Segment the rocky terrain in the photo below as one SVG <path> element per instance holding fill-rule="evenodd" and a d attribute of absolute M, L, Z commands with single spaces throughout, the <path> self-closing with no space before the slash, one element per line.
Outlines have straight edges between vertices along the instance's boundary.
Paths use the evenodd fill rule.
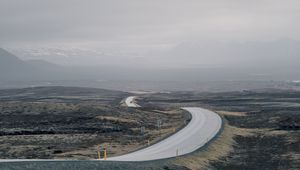
<path fill-rule="evenodd" d="M 2 134 L 1 138 L 2 154 L 12 157 L 17 155 L 14 146 L 29 146 L 31 144 L 22 144 L 28 137 L 32 140 L 31 135 L 20 135 L 23 126 L 23 133 L 38 133 L 33 130 L 33 126 L 37 126 L 39 135 L 34 134 L 35 137 L 47 133 L 47 135 L 62 141 L 58 136 L 62 135 L 70 141 L 69 146 L 57 144 L 45 139 L 43 144 L 34 145 L 35 147 L 50 146 L 47 157 L 60 157 L 64 154 L 76 157 L 77 153 L 75 146 L 85 150 L 87 146 L 94 146 L 100 143 L 106 143 L 111 136 L 110 142 L 118 144 L 116 153 L 127 152 L 126 150 L 120 151 L 122 148 L 134 145 L 134 148 L 141 147 L 146 136 L 151 140 L 151 134 L 155 133 L 155 123 L 158 116 L 165 122 L 164 129 L 171 127 L 179 127 L 180 121 L 189 117 L 177 109 L 183 106 L 197 106 L 213 110 L 223 117 L 224 123 L 222 132 L 207 146 L 191 154 L 173 159 L 145 162 L 100 162 L 90 161 L 66 162 L 4 163 L 0 164 L 0 169 L 17 169 L 21 167 L 25 169 L 50 169 L 54 167 L 60 169 L 107 169 L 176 169 L 180 170 L 191 169 L 264 169 L 268 170 L 281 169 L 288 169 L 292 170 L 300 168 L 300 137 L 299 133 L 300 127 L 300 92 L 296 90 L 262 89 L 258 90 L 231 92 L 208 93 L 198 92 L 180 92 L 145 94 L 140 95 L 138 103 L 144 107 L 138 110 L 120 107 L 119 103 L 126 94 L 118 92 L 116 96 L 106 100 L 99 95 L 97 100 L 83 97 L 64 99 L 65 103 L 60 103 L 61 97 L 47 98 L 31 99 L 29 93 L 24 99 L 19 91 L 14 97 L 6 97 L 14 95 L 1 91 L 1 122 Z M 43 112 L 31 111 L 29 115 L 42 116 L 36 119 L 25 119 L 27 111 L 16 112 L 16 108 L 20 107 L 26 110 L 22 104 L 26 99 L 26 103 L 41 102 L 37 105 L 39 109 L 45 107 L 43 101 L 47 101 L 47 107 L 67 108 L 68 112 L 58 108 L 60 114 L 51 111 L 47 114 Z M 142 121 L 148 131 L 147 135 L 141 136 L 138 123 Z M 32 149 L 25 152 L 27 153 L 43 155 L 48 150 L 39 151 Z M 61 120 L 70 120 L 68 124 L 60 123 L 58 116 L 62 114 L 67 116 Z M 52 120 L 50 124 L 55 124 L 54 129 L 49 129 L 49 124 L 42 119 Z M 92 151 L 85 155 L 80 151 L 81 156 L 93 157 Z M 23 115 L 18 119 L 13 119 L 8 115 Z M 16 137 L 25 139 L 13 142 Z M 33 123 L 40 119 L 41 125 Z M 10 125 L 6 120 L 14 120 Z M 98 102 L 96 107 L 91 101 Z M 23 119 L 32 122 L 27 124 Z M 13 146 L 7 147 L 10 143 L 14 143 Z M 118 117 L 118 124 L 114 123 Z M 81 125 L 79 128 L 73 125 Z M 81 138 L 80 135 L 88 135 Z M 51 117 L 52 113 L 56 116 Z M 82 102 L 85 100 L 90 102 Z"/>
<path fill-rule="evenodd" d="M 182 127 L 185 119 L 188 119 L 187 114 L 178 109 L 166 108 L 160 111 L 154 111 L 150 108 L 133 109 L 121 106 L 120 102 L 130 94 L 122 92 L 96 89 L 78 88 L 54 87 L 40 87 L 15 90 L 0 90 L 0 99 L 0 158 L 5 159 L 28 158 L 32 159 L 37 158 L 64 158 L 87 159 L 93 159 L 97 158 L 97 149 L 98 145 L 107 148 L 109 156 L 117 155 L 135 150 L 141 147 L 148 145 L 148 141 L 152 143 L 174 132 L 174 129 L 178 129 Z M 158 119 L 163 122 L 162 126 L 158 129 L 157 124 Z"/>

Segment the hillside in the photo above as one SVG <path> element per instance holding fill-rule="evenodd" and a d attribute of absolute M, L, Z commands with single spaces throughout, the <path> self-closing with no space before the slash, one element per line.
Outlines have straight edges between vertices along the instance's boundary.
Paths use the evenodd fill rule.
<path fill-rule="evenodd" d="M 18 81 L 22 80 L 26 80 L 26 79 L 35 77 L 41 75 L 41 70 L 28 63 L 24 61 L 19 59 L 19 58 L 5 50 L 1 48 L 0 49 L 0 80 L 18 80 Z"/>
<path fill-rule="evenodd" d="M 22 82 L 23 81 L 29 82 L 34 81 L 45 81 L 65 79 L 71 77 L 72 73 L 72 72 L 62 67 L 55 64 L 50 63 L 43 60 L 29 60 L 25 61 L 18 58 L 18 57 L 4 49 L 0 48 L 0 81 Z"/>

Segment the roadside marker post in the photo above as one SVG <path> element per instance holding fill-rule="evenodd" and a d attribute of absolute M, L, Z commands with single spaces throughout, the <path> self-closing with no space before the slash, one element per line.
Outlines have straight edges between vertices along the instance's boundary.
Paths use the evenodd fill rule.
<path fill-rule="evenodd" d="M 157 121 L 157 128 L 160 129 L 162 125 L 162 121 L 163 120 L 159 119 Z"/>
<path fill-rule="evenodd" d="M 108 159 L 107 158 L 107 151 L 105 147 L 104 149 L 104 160 Z"/>
<path fill-rule="evenodd" d="M 101 158 L 100 147 L 99 144 L 97 148 L 98 148 L 98 160 L 102 159 Z"/>
<path fill-rule="evenodd" d="M 150 141 L 148 139 L 147 144 L 148 142 L 148 146 L 150 146 Z"/>
<path fill-rule="evenodd" d="M 144 135 L 145 131 L 145 127 L 143 125 L 141 128 L 141 134 Z"/>
<path fill-rule="evenodd" d="M 178 147 L 176 150 L 176 158 L 178 155 Z"/>

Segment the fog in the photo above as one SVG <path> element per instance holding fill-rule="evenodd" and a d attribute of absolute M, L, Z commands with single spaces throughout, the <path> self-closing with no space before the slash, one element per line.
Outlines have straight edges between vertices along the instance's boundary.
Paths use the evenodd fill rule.
<path fill-rule="evenodd" d="M 43 61 L 58 65 L 53 68 L 57 72 L 62 68 L 66 72 L 75 74 L 74 79 L 81 79 L 148 80 L 181 80 L 186 81 L 201 80 L 299 80 L 300 54 L 300 1 L 294 0 L 254 0 L 250 1 L 240 0 L 209 1 L 199 0 L 149 0 L 63 0 L 0 0 L 0 47 L 15 55 L 25 61 L 37 60 L 42 62 L 35 62 L 35 67 L 40 64 L 44 68 Z"/>

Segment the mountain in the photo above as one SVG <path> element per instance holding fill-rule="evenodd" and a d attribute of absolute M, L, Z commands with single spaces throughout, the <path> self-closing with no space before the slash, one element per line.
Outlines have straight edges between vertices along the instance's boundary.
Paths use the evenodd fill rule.
<path fill-rule="evenodd" d="M 40 72 L 39 71 L 39 70 L 33 66 L 20 59 L 14 55 L 5 50 L 1 48 L 0 49 L 0 80 L 9 80 L 13 81 L 22 80 L 26 80 L 26 79 L 37 75 L 35 74 Z"/>
<path fill-rule="evenodd" d="M 149 65 L 164 66 L 164 65 L 173 66 L 173 68 L 182 68 L 181 75 L 186 71 L 188 76 L 195 77 L 202 80 L 208 80 L 208 78 L 216 80 L 249 80 L 291 80 L 300 78 L 300 41 L 288 39 L 281 39 L 276 41 L 262 42 L 257 41 L 249 42 L 226 42 L 204 41 L 185 42 L 171 48 L 152 54 L 145 63 Z"/>
<path fill-rule="evenodd" d="M 26 60 L 25 62 L 29 64 L 34 67 L 41 69 L 48 70 L 58 70 L 62 69 L 62 67 L 58 65 L 48 62 L 44 60 Z"/>
<path fill-rule="evenodd" d="M 64 80 L 75 80 L 82 79 L 90 74 L 90 72 L 84 74 L 80 73 L 85 71 L 76 68 L 68 68 L 64 67 L 42 60 L 27 60 L 25 61 L 20 59 L 13 54 L 1 48 L 0 49 L 0 83 L 4 81 L 16 82 L 27 81 L 25 82 L 37 81 L 41 81 Z"/>
<path fill-rule="evenodd" d="M 124 81 L 217 81 L 240 80 L 300 80 L 300 42 L 291 40 L 279 40 L 272 42 L 246 42 L 242 43 L 234 42 L 189 42 L 154 53 L 148 54 L 136 61 L 136 65 L 130 62 L 118 61 L 123 63 L 123 65 L 107 63 L 118 63 L 111 60 L 109 62 L 93 60 L 94 66 L 88 65 L 82 61 L 89 60 L 83 53 L 76 53 L 76 57 L 71 60 L 77 63 L 82 63 L 82 65 L 74 66 L 61 66 L 50 63 L 43 60 L 21 60 L 14 55 L 0 48 L 0 81 L 5 80 L 16 80 L 25 81 L 40 80 L 49 81 L 53 80 L 60 81 L 87 81 L 91 80 L 112 81 L 126 80 Z M 41 54 L 40 58 L 48 52 L 38 52 Z"/>
<path fill-rule="evenodd" d="M 0 69 L 3 69 L 0 71 L 3 71 L 9 69 L 13 69 L 12 66 L 14 67 L 15 66 L 22 68 L 24 67 L 28 67 L 30 65 L 28 65 L 23 61 L 16 57 L 16 56 L 1 48 L 0 49 Z"/>
<path fill-rule="evenodd" d="M 25 61 L 18 58 L 18 57 L 11 53 L 1 48 L 0 49 L 0 81 L 27 81 L 48 80 L 53 80 L 57 79 L 62 78 L 65 76 L 63 68 L 57 65 L 41 60 L 31 60 Z"/>

